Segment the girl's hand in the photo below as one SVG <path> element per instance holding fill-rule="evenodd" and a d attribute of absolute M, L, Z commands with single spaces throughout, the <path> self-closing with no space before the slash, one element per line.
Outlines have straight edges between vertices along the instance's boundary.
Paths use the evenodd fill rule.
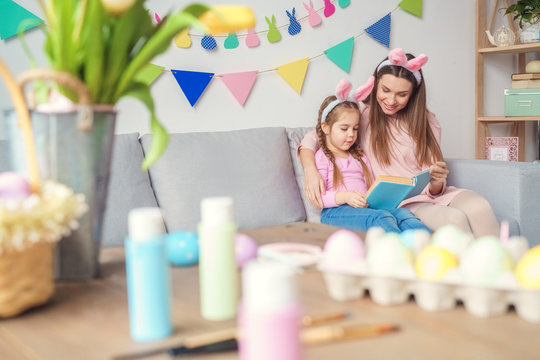
<path fill-rule="evenodd" d="M 324 208 L 323 205 L 321 194 L 325 194 L 325 186 L 324 181 L 321 176 L 317 169 L 310 171 L 305 171 L 304 189 L 306 198 L 312 205 L 320 209 Z"/>
<path fill-rule="evenodd" d="M 447 178 L 449 171 L 445 162 L 443 161 L 437 161 L 436 163 L 430 166 L 430 174 L 431 178 L 430 182 L 429 191 L 432 195 L 436 195 L 440 193 Z"/>
<path fill-rule="evenodd" d="M 348 191 L 347 194 L 346 199 L 346 203 L 350 206 L 356 208 L 366 208 L 368 205 L 363 194 L 357 191 Z"/>

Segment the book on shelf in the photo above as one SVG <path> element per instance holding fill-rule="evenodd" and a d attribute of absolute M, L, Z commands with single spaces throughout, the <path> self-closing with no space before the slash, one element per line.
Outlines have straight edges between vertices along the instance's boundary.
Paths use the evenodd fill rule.
<path fill-rule="evenodd" d="M 527 80 L 540 79 L 540 73 L 516 73 L 511 75 L 512 80 Z"/>
<path fill-rule="evenodd" d="M 366 194 L 366 200 L 370 208 L 375 209 L 395 209 L 404 200 L 420 194 L 428 184 L 430 180 L 429 169 L 418 174 L 411 178 L 394 176 L 378 176 L 375 181 L 371 186 Z"/>
<path fill-rule="evenodd" d="M 530 80 L 512 80 L 511 83 L 511 88 L 514 89 L 540 89 L 540 79 L 532 79 Z"/>

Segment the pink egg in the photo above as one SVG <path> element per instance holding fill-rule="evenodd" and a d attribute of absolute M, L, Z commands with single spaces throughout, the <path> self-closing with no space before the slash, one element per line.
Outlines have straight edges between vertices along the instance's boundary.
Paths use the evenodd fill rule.
<path fill-rule="evenodd" d="M 19 174 L 15 172 L 4 172 L 0 174 L 0 199 L 5 200 L 20 200 L 25 198 L 30 195 L 30 188 L 28 183 L 24 177 Z"/>
<path fill-rule="evenodd" d="M 353 263 L 365 257 L 365 248 L 362 239 L 355 233 L 349 230 L 342 229 L 337 231 L 330 236 L 327 240 L 324 247 L 322 264 L 326 270 L 343 271 L 348 271 Z"/>
<path fill-rule="evenodd" d="M 235 237 L 235 248 L 236 260 L 239 267 L 243 267 L 248 261 L 257 257 L 258 246 L 254 240 L 250 237 L 242 233 L 238 233 Z"/>

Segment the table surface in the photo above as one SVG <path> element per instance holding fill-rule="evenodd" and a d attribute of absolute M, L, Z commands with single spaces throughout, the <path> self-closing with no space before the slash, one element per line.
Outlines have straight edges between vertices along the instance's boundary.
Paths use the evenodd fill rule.
<path fill-rule="evenodd" d="M 30 310 L 15 318 L 0 320 L 0 359 L 55 359 L 110 359 L 118 355 L 177 345 L 187 337 L 234 327 L 236 321 L 208 322 L 200 317 L 198 267 L 172 268 L 173 318 L 174 334 L 165 340 L 147 343 L 138 343 L 130 339 L 125 276 L 124 252 L 122 247 L 102 249 L 100 258 L 101 266 L 99 278 L 87 281 L 58 283 L 54 297 L 47 305 Z M 351 316 L 337 324 L 394 324 L 400 327 L 399 331 L 374 337 L 304 347 L 304 359 L 396 359 L 540 359 L 540 325 L 524 321 L 512 310 L 505 314 L 486 318 L 478 318 L 468 313 L 462 305 L 448 311 L 428 312 L 420 309 L 412 299 L 403 305 L 383 306 L 376 304 L 367 296 L 352 301 L 338 302 L 329 297 L 321 274 L 314 270 L 298 275 L 300 294 L 305 315 L 321 315 L 337 311 L 350 311 Z M 336 228 L 308 223 L 298 223 L 244 232 L 260 243 L 283 241 L 306 242 L 321 245 Z M 237 352 L 182 358 L 211 359 L 238 359 Z M 168 359 L 168 355 L 161 353 L 147 359 Z"/>

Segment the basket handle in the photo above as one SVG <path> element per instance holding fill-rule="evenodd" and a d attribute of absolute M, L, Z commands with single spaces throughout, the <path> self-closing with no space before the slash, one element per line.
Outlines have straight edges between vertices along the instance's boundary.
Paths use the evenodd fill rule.
<path fill-rule="evenodd" d="M 91 96 L 89 91 L 85 84 L 81 80 L 66 72 L 62 72 L 47 68 L 29 69 L 18 76 L 18 81 L 19 85 L 24 91 L 24 88 L 29 82 L 43 80 L 51 80 L 62 86 L 68 87 L 76 92 L 78 96 L 79 106 L 79 116 L 77 122 L 77 128 L 82 131 L 88 131 L 92 130 L 93 124 L 93 113 L 91 107 Z"/>
<path fill-rule="evenodd" d="M 21 89 L 0 57 L 0 74 L 3 77 L 8 88 L 8 91 L 11 96 L 18 118 L 19 125 L 22 132 L 25 149 L 25 153 L 27 160 L 27 164 L 29 172 L 29 182 L 32 192 L 36 193 L 40 193 L 40 182 L 39 171 L 37 163 L 35 144 L 29 115 L 24 96 Z"/>

